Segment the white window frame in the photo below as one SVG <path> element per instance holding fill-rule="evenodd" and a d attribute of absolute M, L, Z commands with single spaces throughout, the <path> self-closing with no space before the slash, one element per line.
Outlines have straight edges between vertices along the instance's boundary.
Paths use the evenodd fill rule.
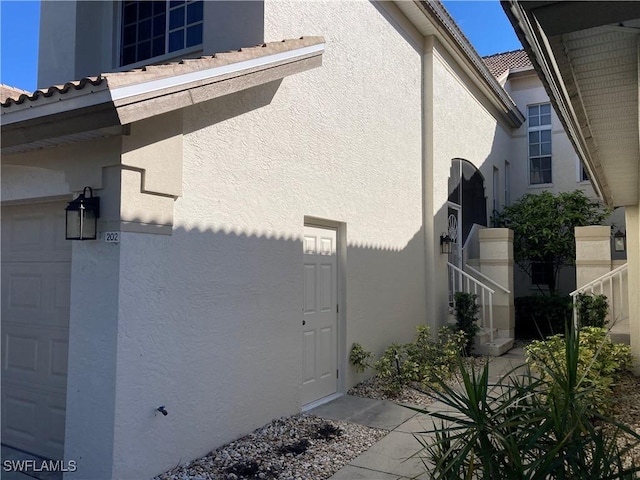
<path fill-rule="evenodd" d="M 527 158 L 527 176 L 528 186 L 536 188 L 539 187 L 547 187 L 553 185 L 553 133 L 552 128 L 553 118 L 553 109 L 549 102 L 544 102 L 540 103 L 527 105 L 527 134 L 526 138 Z M 547 155 L 530 156 L 530 132 L 541 132 L 543 131 L 549 131 L 550 135 L 551 153 Z M 550 157 L 551 169 L 551 182 L 531 183 L 531 160 L 538 158 L 540 159 Z M 529 111 L 530 107 L 538 106 L 542 106 L 544 105 L 549 105 L 550 109 L 550 120 L 549 124 L 534 126 L 530 126 L 530 118 Z"/>
<path fill-rule="evenodd" d="M 584 168 L 584 167 L 578 156 L 576 154 L 576 181 L 579 183 L 590 183 L 590 179 L 588 178 L 588 174 Z M 585 176 L 586 174 L 587 178 L 585 180 Z"/>
<path fill-rule="evenodd" d="M 504 205 L 509 206 L 511 202 L 510 167 L 510 162 L 505 159 L 504 172 Z"/>
<path fill-rule="evenodd" d="M 499 210 L 500 206 L 500 173 L 498 167 L 494 166 L 492 174 L 492 197 L 493 206 L 492 216 Z"/>
<path fill-rule="evenodd" d="M 123 11 L 124 1 L 120 0 L 117 4 L 117 28 L 115 42 L 116 45 L 114 62 L 116 71 L 124 71 L 145 66 L 154 63 L 160 63 L 175 59 L 189 57 L 196 57 L 203 51 L 204 33 L 204 10 L 203 12 L 203 20 L 186 25 L 186 17 L 184 28 L 202 23 L 203 27 L 203 42 L 195 45 L 178 50 L 168 52 L 169 44 L 169 35 L 171 31 L 169 28 L 170 16 L 170 0 L 154 0 L 157 1 L 164 1 L 166 5 L 165 8 L 165 43 L 164 54 L 150 57 L 146 59 L 133 63 L 127 64 L 122 64 L 123 32 Z M 203 10 L 206 6 L 206 1 L 203 0 Z"/>

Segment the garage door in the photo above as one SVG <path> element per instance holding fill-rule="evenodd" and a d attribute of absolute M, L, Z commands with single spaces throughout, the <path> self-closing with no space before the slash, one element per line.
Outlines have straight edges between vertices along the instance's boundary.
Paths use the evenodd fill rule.
<path fill-rule="evenodd" d="M 2 374 L 2 443 L 53 459 L 63 459 L 65 413 L 70 291 L 71 242 L 65 240 L 64 203 L 56 202 L 2 207 L 1 255 Z"/>

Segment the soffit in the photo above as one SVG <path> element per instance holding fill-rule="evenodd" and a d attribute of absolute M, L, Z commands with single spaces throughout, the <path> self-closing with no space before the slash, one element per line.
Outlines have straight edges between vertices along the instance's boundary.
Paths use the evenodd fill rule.
<path fill-rule="evenodd" d="M 640 145 L 638 115 L 638 33 L 603 26 L 566 34 L 550 42 L 557 55 L 564 55 L 565 61 L 559 62 L 560 72 L 564 81 L 589 150 L 597 154 L 602 174 L 611 191 L 613 201 L 617 205 L 637 204 L 638 198 Z"/>
<path fill-rule="evenodd" d="M 640 157 L 638 110 L 638 53 L 640 5 L 635 2 L 613 2 L 607 11 L 606 2 L 523 2 L 513 0 L 503 3 L 506 13 L 529 54 L 579 155 L 584 162 L 596 189 L 610 206 L 636 205 L 638 201 Z M 564 22 L 560 20 L 568 15 L 576 21 Z M 616 24 L 606 24 L 611 18 L 615 18 Z"/>

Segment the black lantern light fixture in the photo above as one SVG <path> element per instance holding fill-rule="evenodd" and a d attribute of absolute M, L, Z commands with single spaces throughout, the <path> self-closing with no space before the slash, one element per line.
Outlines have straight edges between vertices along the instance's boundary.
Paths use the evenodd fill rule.
<path fill-rule="evenodd" d="M 66 240 L 95 240 L 97 237 L 97 221 L 100 211 L 100 197 L 93 197 L 93 192 L 91 188 L 87 186 L 79 196 L 68 204 L 66 208 Z M 87 189 L 90 193 L 87 197 Z"/>
<path fill-rule="evenodd" d="M 452 247 L 454 242 L 452 238 L 446 233 L 442 233 L 440 237 L 440 244 L 441 254 L 448 254 L 452 253 Z"/>
<path fill-rule="evenodd" d="M 617 252 L 622 252 L 626 250 L 626 235 L 627 234 L 623 233 L 619 228 L 616 233 L 613 235 L 614 249 Z"/>

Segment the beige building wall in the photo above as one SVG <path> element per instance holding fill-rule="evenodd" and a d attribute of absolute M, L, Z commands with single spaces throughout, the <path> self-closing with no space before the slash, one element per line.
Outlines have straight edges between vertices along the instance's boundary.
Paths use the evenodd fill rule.
<path fill-rule="evenodd" d="M 264 40 L 264 0 L 241 1 L 225 0 L 205 1 L 203 15 L 206 27 L 203 33 L 203 44 L 131 65 L 120 66 L 120 25 L 122 2 L 85 0 L 81 1 L 41 2 L 40 42 L 39 46 L 37 87 L 42 89 L 90 76 L 96 76 L 101 73 L 125 70 L 146 65 L 151 62 L 162 63 L 213 54 L 261 44 Z M 229 18 L 235 19 L 230 23 Z"/>
<path fill-rule="evenodd" d="M 325 219 L 340 225 L 343 243 L 340 285 L 341 330 L 339 348 L 340 391 L 344 391 L 358 380 L 345 359 L 354 341 L 379 354 L 391 341 L 411 341 L 417 325 L 425 322 L 425 251 L 422 224 L 422 53 L 370 2 L 277 2 L 265 3 L 265 35 L 268 40 L 299 36 L 300 32 L 323 35 L 328 43 L 321 68 L 183 110 L 183 194 L 175 201 L 172 236 L 123 233 L 120 248 L 119 322 L 113 476 L 146 478 L 205 453 L 278 417 L 301 411 L 301 306 L 303 298 L 302 237 L 305 218 Z M 132 129 L 132 136 L 149 134 L 153 126 L 145 122 Z M 155 407 L 165 405 L 169 416 L 154 416 Z"/>
<path fill-rule="evenodd" d="M 434 80 L 425 90 L 425 131 L 427 157 L 425 167 L 425 222 L 427 234 L 427 278 L 433 279 L 433 286 L 427 290 L 428 320 L 433 325 L 441 325 L 447 315 L 448 304 L 442 300 L 448 297 L 447 256 L 439 253 L 439 237 L 447 228 L 448 182 L 452 159 L 459 158 L 467 160 L 479 169 L 484 178 L 487 213 L 491 211 L 491 201 L 493 197 L 492 178 L 494 166 L 504 174 L 504 161 L 509 158 L 510 140 L 510 127 L 497 120 L 498 115 L 478 91 L 466 74 L 459 69 L 439 43 L 427 37 L 425 51 L 425 76 Z M 505 193 L 501 191 L 499 195 L 502 200 Z"/>
<path fill-rule="evenodd" d="M 598 198 L 590 182 L 581 180 L 578 157 L 555 112 L 552 109 L 552 184 L 529 185 L 528 135 L 528 124 L 527 120 L 519 129 L 513 131 L 513 138 L 509 158 L 511 173 L 511 202 L 515 201 L 526 194 L 537 194 L 546 190 L 555 194 L 573 191 L 577 189 L 584 191 L 586 195 L 596 201 Z M 549 98 L 540 80 L 533 69 L 511 74 L 506 82 L 505 87 L 523 114 L 527 116 L 527 106 L 550 102 Z M 515 297 L 539 294 L 540 290 L 520 268 L 515 268 Z M 576 289 L 576 272 L 574 267 L 562 268 L 558 285 L 561 292 L 567 294 Z M 619 208 L 614 211 L 607 221 L 608 225 L 624 228 L 624 208 Z"/>

